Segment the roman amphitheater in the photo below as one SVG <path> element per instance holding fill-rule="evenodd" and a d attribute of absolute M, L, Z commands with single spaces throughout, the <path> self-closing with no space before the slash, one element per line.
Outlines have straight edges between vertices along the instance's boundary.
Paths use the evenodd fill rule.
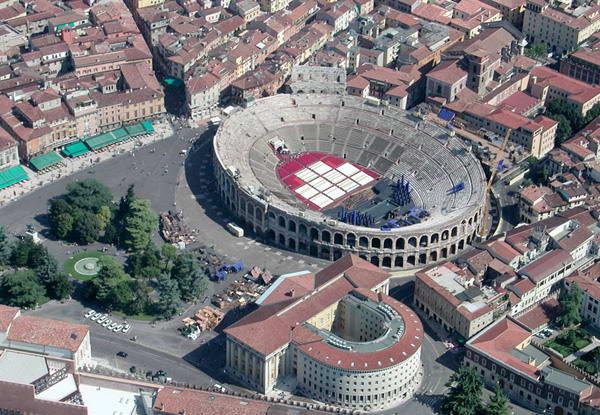
<path fill-rule="evenodd" d="M 234 213 L 240 225 L 280 247 L 325 259 L 336 260 L 347 253 L 352 253 L 380 267 L 399 270 L 421 267 L 456 254 L 470 244 L 481 226 L 482 207 L 485 200 L 485 177 L 479 163 L 465 146 L 446 129 L 422 120 L 394 107 L 383 106 L 361 97 L 312 94 L 279 95 L 258 100 L 250 107 L 237 112 L 223 122 L 214 139 L 214 162 L 219 193 L 226 206 Z"/>

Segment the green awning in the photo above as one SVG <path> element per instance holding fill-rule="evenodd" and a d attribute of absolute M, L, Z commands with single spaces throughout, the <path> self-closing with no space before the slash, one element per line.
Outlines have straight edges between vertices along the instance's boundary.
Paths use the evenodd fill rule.
<path fill-rule="evenodd" d="M 62 154 L 66 156 L 71 158 L 78 157 L 90 151 L 82 141 L 77 141 L 77 142 L 70 144 L 66 146 L 62 149 Z"/>
<path fill-rule="evenodd" d="M 134 137 L 141 135 L 146 134 L 146 129 L 140 124 L 142 123 L 135 123 L 137 124 L 126 126 L 125 129 L 126 129 L 129 136 Z"/>
<path fill-rule="evenodd" d="M 146 120 L 141 122 L 142 127 L 146 130 L 146 133 L 150 134 L 154 132 L 152 121 L 148 120 Z"/>
<path fill-rule="evenodd" d="M 14 166 L 0 171 L 0 189 L 6 188 L 29 178 L 22 166 L 18 165 L 19 166 Z"/>
<path fill-rule="evenodd" d="M 115 143 L 119 141 L 112 133 L 113 132 L 109 132 L 94 136 L 86 140 L 85 141 L 86 145 L 92 150 L 97 150 Z"/>
<path fill-rule="evenodd" d="M 128 139 L 128 134 L 125 128 L 119 128 L 111 131 L 112 133 L 118 141 L 122 141 Z"/>
<path fill-rule="evenodd" d="M 29 163 L 32 168 L 37 171 L 41 171 L 61 163 L 63 159 L 55 152 L 49 152 L 49 153 L 37 156 L 30 159 Z"/>

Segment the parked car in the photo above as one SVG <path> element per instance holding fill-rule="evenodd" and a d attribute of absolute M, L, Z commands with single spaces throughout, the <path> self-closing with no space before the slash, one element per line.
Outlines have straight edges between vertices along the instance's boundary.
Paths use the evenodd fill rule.
<path fill-rule="evenodd" d="M 131 366 L 129 369 L 130 373 L 136 373 L 137 369 L 136 366 Z"/>
<path fill-rule="evenodd" d="M 108 319 L 106 320 L 102 323 L 103 328 L 104 327 L 105 327 L 109 326 L 112 322 L 112 320 L 110 319 Z"/>
<path fill-rule="evenodd" d="M 130 324 L 126 323 L 125 323 L 122 329 L 123 334 L 124 333 L 128 333 L 131 327 Z"/>
<path fill-rule="evenodd" d="M 93 321 L 95 321 L 100 318 L 102 314 L 101 313 L 97 313 L 89 318 Z"/>
<path fill-rule="evenodd" d="M 96 311 L 94 310 L 89 310 L 84 314 L 85 318 L 89 318 L 95 315 L 96 313 Z"/>
<path fill-rule="evenodd" d="M 115 354 L 119 357 L 123 358 L 127 358 L 128 354 L 126 352 L 120 351 Z"/>
<path fill-rule="evenodd" d="M 108 315 L 106 314 L 105 314 L 101 316 L 97 321 L 98 324 L 102 324 L 108 319 Z"/>
<path fill-rule="evenodd" d="M 112 323 L 111 324 L 107 326 L 107 329 L 112 331 L 118 324 L 119 323 L 114 322 Z"/>
<path fill-rule="evenodd" d="M 116 333 L 118 333 L 122 331 L 123 325 L 121 324 L 117 324 L 112 330 Z"/>

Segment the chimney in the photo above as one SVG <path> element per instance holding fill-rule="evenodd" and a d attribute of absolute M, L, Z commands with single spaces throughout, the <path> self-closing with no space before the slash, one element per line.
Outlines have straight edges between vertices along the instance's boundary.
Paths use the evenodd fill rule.
<path fill-rule="evenodd" d="M 290 291 L 288 291 L 287 295 L 290 297 L 294 297 L 295 293 L 295 289 L 292 288 Z"/>
<path fill-rule="evenodd" d="M 378 292 L 378 302 L 380 302 L 380 304 L 383 300 L 383 294 L 380 292 Z"/>

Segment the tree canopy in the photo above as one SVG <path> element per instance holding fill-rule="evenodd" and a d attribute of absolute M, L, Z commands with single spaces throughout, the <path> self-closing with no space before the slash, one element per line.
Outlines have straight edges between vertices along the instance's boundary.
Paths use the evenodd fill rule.
<path fill-rule="evenodd" d="M 494 393 L 490 398 L 489 402 L 485 409 L 485 415 L 509 415 L 508 400 L 506 396 L 503 392 L 499 385 L 496 385 Z"/>
<path fill-rule="evenodd" d="M 452 373 L 448 382 L 446 385 L 449 389 L 442 403 L 441 412 L 446 415 L 476 415 L 480 410 L 482 405 L 481 401 L 483 386 L 481 379 L 474 368 L 469 367 L 462 365 L 456 372 Z"/>
<path fill-rule="evenodd" d="M 128 212 L 124 218 L 123 235 L 122 241 L 125 248 L 132 251 L 140 251 L 147 247 L 151 240 L 153 232 L 158 228 L 158 217 L 156 213 L 151 210 L 150 201 L 146 199 L 134 198 L 129 205 Z"/>
<path fill-rule="evenodd" d="M 45 294 L 44 288 L 37 278 L 33 270 L 20 270 L 4 276 L 0 285 L 0 297 L 4 303 L 9 305 L 23 308 L 30 307 L 34 307 L 38 305 L 43 301 Z"/>
<path fill-rule="evenodd" d="M 573 283 L 569 289 L 563 293 L 559 299 L 559 301 L 561 308 L 561 313 L 556 320 L 561 327 L 567 327 L 581 323 L 581 316 L 580 309 L 583 297 L 583 293 L 577 283 Z"/>
<path fill-rule="evenodd" d="M 171 278 L 177 282 L 181 296 L 182 301 L 189 301 L 200 297 L 204 292 L 206 290 L 207 282 L 205 275 L 203 274 L 197 261 L 190 253 L 185 253 L 176 257 L 171 270 Z"/>

